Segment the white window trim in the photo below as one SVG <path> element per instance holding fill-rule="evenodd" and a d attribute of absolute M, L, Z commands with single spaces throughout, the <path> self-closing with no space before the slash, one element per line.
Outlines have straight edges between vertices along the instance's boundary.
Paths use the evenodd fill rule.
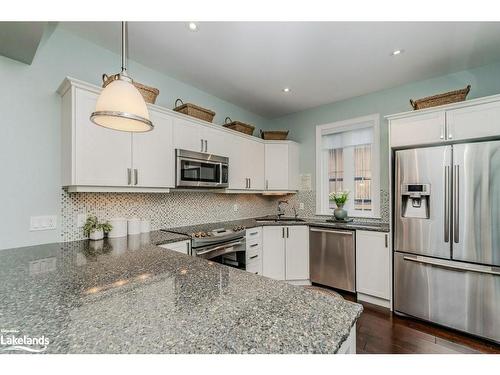
<path fill-rule="evenodd" d="M 373 212 L 357 212 L 352 215 L 349 211 L 349 216 L 353 217 L 376 218 L 380 218 L 380 113 L 360 117 L 316 126 L 316 215 L 321 216 L 330 216 L 334 213 L 329 209 L 324 209 L 322 202 L 323 198 L 326 196 L 325 187 L 322 181 L 322 177 L 323 161 L 321 149 L 322 139 L 322 135 L 330 133 L 335 133 L 369 127 L 373 127 L 373 140 L 372 152 L 373 156 L 372 161 L 372 172 L 373 208 Z M 372 124 L 368 126 L 361 123 L 371 122 Z"/>

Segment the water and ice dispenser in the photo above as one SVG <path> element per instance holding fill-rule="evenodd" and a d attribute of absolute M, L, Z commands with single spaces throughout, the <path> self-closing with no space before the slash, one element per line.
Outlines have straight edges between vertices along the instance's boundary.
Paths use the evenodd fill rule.
<path fill-rule="evenodd" d="M 430 184 L 405 184 L 407 183 L 401 185 L 401 195 L 400 199 L 402 200 L 402 217 L 409 218 L 417 218 L 428 219 L 430 214 L 429 210 L 430 196 Z"/>

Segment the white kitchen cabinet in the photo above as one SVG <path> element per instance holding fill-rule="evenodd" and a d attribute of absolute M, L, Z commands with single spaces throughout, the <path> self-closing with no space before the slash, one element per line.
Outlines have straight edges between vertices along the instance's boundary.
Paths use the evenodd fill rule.
<path fill-rule="evenodd" d="M 448 137 L 456 141 L 470 139 L 491 137 L 500 135 L 500 101 L 488 103 L 446 111 L 446 118 L 448 133 Z"/>
<path fill-rule="evenodd" d="M 389 234 L 381 232 L 356 230 L 356 290 L 358 294 L 358 299 L 384 306 L 390 308 L 391 292 L 391 283 L 392 275 L 390 241 Z"/>
<path fill-rule="evenodd" d="M 445 111 L 438 111 L 440 112 L 435 112 L 390 120 L 390 137 L 391 147 L 402 147 L 412 145 L 423 145 L 443 142 L 446 140 L 445 127 Z"/>
<path fill-rule="evenodd" d="M 298 190 L 299 180 L 299 153 L 298 146 L 295 142 L 289 141 L 267 141 L 265 145 L 265 189 L 278 191 L 289 190 Z"/>
<path fill-rule="evenodd" d="M 183 240 L 185 241 L 181 241 L 165 244 L 159 245 L 159 247 L 171 250 L 182 253 L 188 255 L 189 255 L 190 251 L 190 241 L 188 240 Z"/>
<path fill-rule="evenodd" d="M 235 134 L 229 134 L 228 143 L 231 146 L 229 152 L 229 189 L 234 190 L 246 190 L 250 191 L 257 190 L 259 191 L 264 190 L 264 160 L 265 146 L 261 141 L 249 139 Z"/>
<path fill-rule="evenodd" d="M 309 232 L 307 226 L 301 225 L 299 226 L 263 226 L 263 250 L 262 254 L 263 262 L 263 275 L 270 278 L 281 280 L 285 280 L 296 283 L 309 284 Z"/>
<path fill-rule="evenodd" d="M 71 159 L 72 165 L 68 166 L 71 170 L 65 177 L 67 185 L 116 186 L 129 186 L 129 177 L 132 161 L 131 145 L 132 139 L 130 133 L 112 130 L 93 124 L 90 120 L 90 114 L 94 111 L 98 95 L 95 93 L 80 89 L 75 89 L 72 96 L 67 96 L 66 100 L 73 100 L 75 114 L 73 123 L 62 123 L 65 131 L 73 133 L 74 138 L 63 140 L 73 146 L 73 155 L 63 155 Z M 71 103 L 65 103 L 71 108 Z"/>
<path fill-rule="evenodd" d="M 175 172 L 173 167 L 174 163 L 174 156 L 172 136 L 172 128 L 173 120 L 171 116 L 154 110 L 150 110 L 150 116 L 154 126 L 154 130 L 146 133 L 134 133 L 132 136 L 132 152 L 134 185 L 142 187 L 174 187 Z"/>
<path fill-rule="evenodd" d="M 263 269 L 262 270 L 263 265 L 262 260 L 263 256 L 262 251 L 262 227 L 258 227 L 254 228 L 246 229 L 246 271 L 249 272 L 260 275 L 262 275 Z"/>
<path fill-rule="evenodd" d="M 172 141 L 172 117 L 155 107 L 148 108 L 155 127 L 151 132 L 141 133 L 120 132 L 95 125 L 90 120 L 90 115 L 94 110 L 101 89 L 77 81 L 66 79 L 59 89 L 62 99 L 62 119 L 61 130 L 62 152 L 62 184 L 70 191 L 157 191 L 161 192 L 166 191 L 174 184 L 174 171 Z"/>

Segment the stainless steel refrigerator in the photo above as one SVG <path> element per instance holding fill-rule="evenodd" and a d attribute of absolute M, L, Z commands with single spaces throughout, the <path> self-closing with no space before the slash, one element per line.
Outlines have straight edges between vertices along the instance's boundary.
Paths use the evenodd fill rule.
<path fill-rule="evenodd" d="M 500 342 L 500 141 L 491 141 L 395 151 L 394 185 L 394 309 L 399 312 Z"/>

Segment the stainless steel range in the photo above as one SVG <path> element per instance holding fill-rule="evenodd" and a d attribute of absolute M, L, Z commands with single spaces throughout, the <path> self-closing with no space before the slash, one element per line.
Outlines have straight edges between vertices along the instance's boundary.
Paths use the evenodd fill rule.
<path fill-rule="evenodd" d="M 244 226 L 237 226 L 230 228 L 217 228 L 212 230 L 195 232 L 190 234 L 191 238 L 191 255 L 210 260 L 233 267 L 241 269 L 245 269 L 245 261 L 246 241 L 245 237 L 246 231 Z"/>

